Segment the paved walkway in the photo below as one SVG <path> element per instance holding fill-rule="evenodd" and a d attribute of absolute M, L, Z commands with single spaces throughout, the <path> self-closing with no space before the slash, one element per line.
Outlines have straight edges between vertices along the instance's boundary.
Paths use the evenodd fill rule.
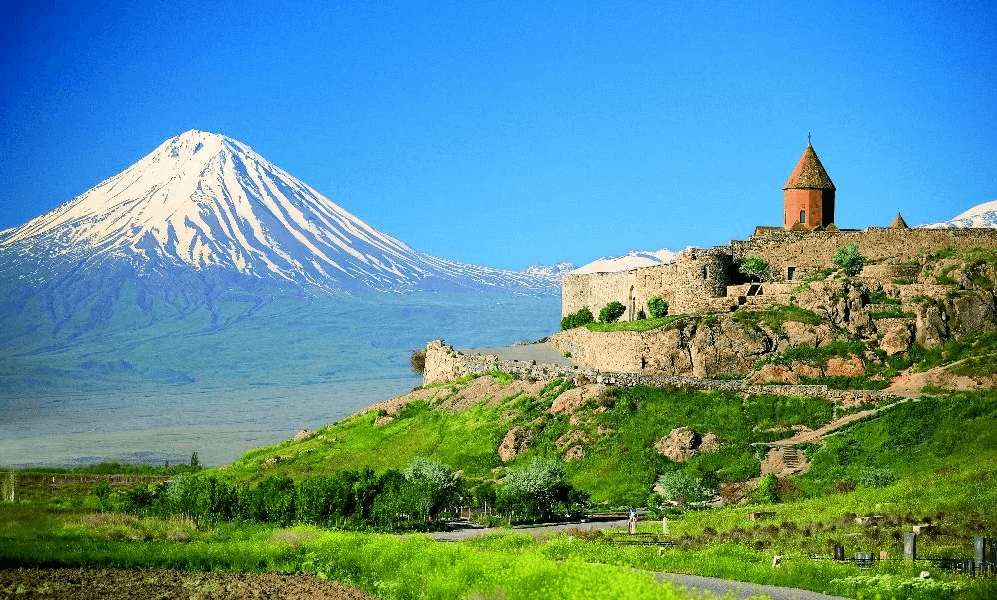
<path fill-rule="evenodd" d="M 661 582 L 667 581 L 679 586 L 683 586 L 701 592 L 708 591 L 712 594 L 721 596 L 732 591 L 739 600 L 744 600 L 751 597 L 761 595 L 769 596 L 772 600 L 848 600 L 842 597 L 831 596 L 815 592 L 793 588 L 788 588 L 729 580 L 717 578 L 680 574 L 661 573 L 656 573 L 656 578 Z"/>
<path fill-rule="evenodd" d="M 439 541 L 452 541 L 465 540 L 499 531 L 519 533 L 533 533 L 556 532 L 573 529 L 591 530 L 613 528 L 627 528 L 628 519 L 613 519 L 611 520 L 591 520 L 560 523 L 542 524 L 531 526 L 517 526 L 510 529 L 502 527 L 488 528 L 465 522 L 451 522 L 447 524 L 454 528 L 450 531 L 429 533 L 430 537 Z"/>

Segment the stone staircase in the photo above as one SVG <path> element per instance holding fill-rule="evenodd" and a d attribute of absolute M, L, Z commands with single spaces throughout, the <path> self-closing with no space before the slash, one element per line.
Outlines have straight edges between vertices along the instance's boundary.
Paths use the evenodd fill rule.
<path fill-rule="evenodd" d="M 786 447 L 782 457 L 786 470 L 792 470 L 793 472 L 797 472 L 803 468 L 801 464 L 804 460 L 799 451 L 794 447 Z"/>
<path fill-rule="evenodd" d="M 774 473 L 780 477 L 784 477 L 804 472 L 808 469 L 809 465 L 804 454 L 792 445 L 776 445 L 770 446 L 766 458 L 762 461 L 761 468 L 761 472 L 763 476 L 769 473 Z"/>

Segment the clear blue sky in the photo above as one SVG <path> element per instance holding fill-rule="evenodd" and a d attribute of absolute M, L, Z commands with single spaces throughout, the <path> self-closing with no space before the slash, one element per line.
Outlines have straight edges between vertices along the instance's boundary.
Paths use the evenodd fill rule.
<path fill-rule="evenodd" d="M 66 201 L 127 167 L 168 138 L 193 127 L 237 138 L 374 226 L 425 252 L 454 260 L 515 269 L 565 260 L 580 264 L 630 250 L 708 246 L 747 236 L 755 224 L 781 224 L 781 188 L 813 132 L 814 146 L 837 187 L 839 227 L 887 225 L 899 209 L 911 224 L 947 219 L 975 204 L 997 198 L 997 7 L 995 2 L 672 2 L 266 2 L 112 1 L 68 4 L 31 1 L 4 9 L 0 61 L 0 228 L 17 225 Z"/>

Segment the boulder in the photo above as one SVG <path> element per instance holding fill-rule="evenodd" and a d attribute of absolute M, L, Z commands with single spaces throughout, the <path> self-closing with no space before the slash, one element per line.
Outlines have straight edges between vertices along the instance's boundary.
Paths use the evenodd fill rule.
<path fill-rule="evenodd" d="M 761 369 L 749 375 L 744 381 L 749 384 L 762 384 L 772 382 L 780 382 L 792 384 L 799 384 L 800 380 L 798 374 L 793 371 L 791 367 L 774 363 L 764 365 Z"/>
<path fill-rule="evenodd" d="M 815 378 L 821 377 L 823 373 L 820 368 L 801 361 L 793 361 L 790 366 L 790 368 L 797 376 Z"/>
<path fill-rule="evenodd" d="M 600 398 L 608 393 L 608 386 L 598 383 L 593 383 L 565 391 L 555 399 L 550 409 L 551 414 L 572 413 L 577 411 L 587 400 Z"/>
<path fill-rule="evenodd" d="M 915 340 L 927 348 L 942 346 L 948 338 L 948 326 L 946 322 L 947 316 L 935 303 L 928 304 L 914 303 L 911 307 L 916 317 L 915 326 Z"/>
<path fill-rule="evenodd" d="M 585 453 L 583 447 L 580 445 L 575 445 L 569 449 L 564 453 L 563 458 L 566 461 L 570 461 L 579 460 L 585 457 Z"/>
<path fill-rule="evenodd" d="M 786 321 L 782 326 L 782 331 L 791 347 L 801 347 L 806 346 L 813 347 L 817 347 L 835 339 L 829 326 L 825 324 L 812 325 L 795 321 Z"/>
<path fill-rule="evenodd" d="M 520 426 L 512 428 L 503 438 L 497 451 L 500 458 L 503 462 L 508 462 L 514 459 L 520 452 L 529 447 L 533 437 L 533 433 L 530 429 Z"/>
<path fill-rule="evenodd" d="M 850 377 L 862 375 L 864 372 L 864 365 L 862 360 L 856 356 L 845 358 L 835 356 L 828 359 L 827 365 L 824 370 L 826 376 L 831 377 Z"/>
<path fill-rule="evenodd" d="M 876 321 L 876 328 L 883 336 L 880 342 L 880 348 L 884 350 L 888 356 L 908 351 L 913 341 L 913 333 L 911 324 L 906 318 L 889 318 L 887 319 L 881 319 Z"/>
<path fill-rule="evenodd" d="M 680 427 L 674 429 L 667 435 L 654 444 L 654 448 L 661 454 L 673 461 L 680 462 L 687 460 L 701 452 L 711 452 L 720 449 L 720 439 L 713 433 L 701 435 L 688 427 Z"/>
<path fill-rule="evenodd" d="M 719 437 L 715 433 L 707 432 L 702 438 L 698 451 L 703 453 L 714 452 L 720 450 L 722 445 Z"/>
<path fill-rule="evenodd" d="M 997 328 L 995 321 L 994 298 L 989 292 L 979 291 L 975 292 L 962 292 L 951 298 L 945 298 L 945 311 L 950 316 L 949 327 L 951 334 L 961 336 L 976 332 L 991 331 Z"/>

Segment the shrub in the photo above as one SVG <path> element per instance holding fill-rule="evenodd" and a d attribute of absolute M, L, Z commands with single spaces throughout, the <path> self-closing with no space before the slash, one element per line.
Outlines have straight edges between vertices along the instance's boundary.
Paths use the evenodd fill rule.
<path fill-rule="evenodd" d="M 859 253 L 858 243 L 852 243 L 838 249 L 832 257 L 832 263 L 839 268 L 844 270 L 845 274 L 849 276 L 855 276 L 861 271 L 867 259 Z"/>
<path fill-rule="evenodd" d="M 849 478 L 844 479 L 840 479 L 835 481 L 833 485 L 834 491 L 840 493 L 846 493 L 854 491 L 856 486 L 856 482 Z"/>
<path fill-rule="evenodd" d="M 594 321 L 593 315 L 590 309 L 583 307 L 576 312 L 569 314 L 562 318 L 561 323 L 561 330 L 567 330 L 583 326 Z"/>
<path fill-rule="evenodd" d="M 105 480 L 101 480 L 93 487 L 93 493 L 99 500 L 102 510 L 106 510 L 109 508 L 109 504 L 111 492 L 109 485 Z"/>
<path fill-rule="evenodd" d="M 892 470 L 885 468 L 868 468 L 863 471 L 859 477 L 859 483 L 866 487 L 885 487 L 895 482 L 898 478 Z"/>
<path fill-rule="evenodd" d="M 659 296 L 653 296 L 647 300 L 648 311 L 652 319 L 653 318 L 662 318 L 668 315 L 668 302 L 663 299 Z"/>
<path fill-rule="evenodd" d="M 413 372 L 417 374 L 422 374 L 425 372 L 426 352 L 425 348 L 412 351 L 410 358 L 410 365 Z"/>
<path fill-rule="evenodd" d="M 769 473 L 760 481 L 759 488 L 759 497 L 763 502 L 770 503 L 779 503 L 779 495 L 778 491 L 779 483 L 778 477 L 773 473 Z"/>
<path fill-rule="evenodd" d="M 623 315 L 626 310 L 625 306 L 618 301 L 612 301 L 607 304 L 600 310 L 599 321 L 605 323 L 610 323 L 616 321 L 619 317 Z"/>
<path fill-rule="evenodd" d="M 746 276 L 762 281 L 766 280 L 770 273 L 770 264 L 758 255 L 748 255 L 739 260 L 739 271 Z"/>
<path fill-rule="evenodd" d="M 695 476 L 682 471 L 677 471 L 662 475 L 659 481 L 661 487 L 664 495 L 668 500 L 676 501 L 680 503 L 693 502 L 704 500 L 705 496 L 701 479 Z"/>

